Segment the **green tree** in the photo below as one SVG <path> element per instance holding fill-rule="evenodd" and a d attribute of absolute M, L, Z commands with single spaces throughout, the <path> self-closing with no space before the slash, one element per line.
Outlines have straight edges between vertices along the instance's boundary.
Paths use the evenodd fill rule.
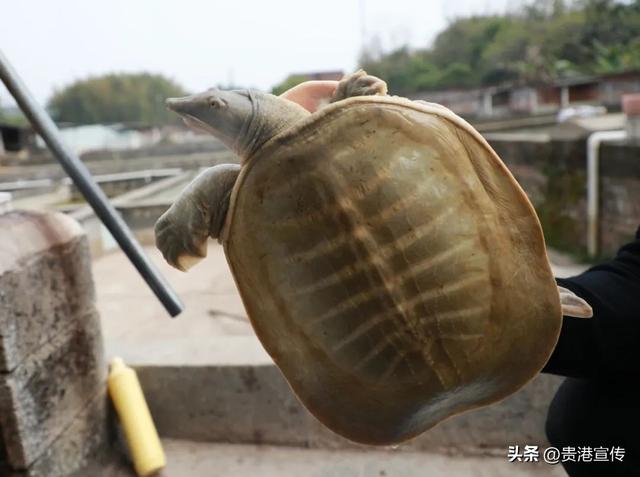
<path fill-rule="evenodd" d="M 402 94 L 437 88 L 470 87 L 520 82 L 550 81 L 556 78 L 640 69 L 640 0 L 531 0 L 509 15 L 494 15 L 463 17 L 453 20 L 435 39 L 431 47 L 412 50 L 405 46 L 389 52 L 382 51 L 378 44 L 371 44 L 361 55 L 359 65 L 370 73 L 385 78 L 392 93 Z"/>
<path fill-rule="evenodd" d="M 2 102 L 0 100 L 0 122 L 4 124 L 16 126 L 21 127 L 25 127 L 29 125 L 29 123 L 27 119 L 20 110 L 15 108 L 7 109 L 2 106 Z"/>
<path fill-rule="evenodd" d="M 485 48 L 489 45 L 508 22 L 508 17 L 490 16 L 474 16 L 466 18 L 461 18 L 454 21 L 436 37 L 432 50 L 432 58 L 437 67 L 444 68 L 452 62 L 456 62 L 467 65 L 472 69 L 476 70 L 485 67 L 482 63 L 482 54 Z"/>
<path fill-rule="evenodd" d="M 289 89 L 307 80 L 307 78 L 303 75 L 290 75 L 284 80 L 280 83 L 272 88 L 272 94 L 279 95 L 283 93 Z"/>
<path fill-rule="evenodd" d="M 48 104 L 48 108 L 57 121 L 81 124 L 110 123 L 138 123 L 152 125 L 168 124 L 177 121 L 177 115 L 170 113 L 164 105 L 165 98 L 175 96 L 183 96 L 188 93 L 175 82 L 161 75 L 145 73 L 119 74 L 114 73 L 78 81 L 54 93 Z"/>
<path fill-rule="evenodd" d="M 585 26 L 582 32 L 582 42 L 589 46 L 589 58 L 593 71 L 597 73 L 608 73 L 640 68 L 640 0 L 636 0 L 630 3 L 622 3 L 611 0 L 584 0 Z"/>
<path fill-rule="evenodd" d="M 376 53 L 374 49 L 364 51 L 361 57 L 360 64 L 368 73 L 385 79 L 391 91 L 398 93 L 409 93 L 426 89 L 431 89 L 439 84 L 441 71 L 432 63 L 428 50 L 420 50 L 412 51 L 407 47 L 403 47 L 386 54 Z"/>

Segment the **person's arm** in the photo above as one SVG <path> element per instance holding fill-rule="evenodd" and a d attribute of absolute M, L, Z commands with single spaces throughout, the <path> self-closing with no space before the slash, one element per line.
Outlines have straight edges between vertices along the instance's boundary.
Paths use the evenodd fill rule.
<path fill-rule="evenodd" d="M 558 284 L 570 290 L 587 301 L 593 307 L 593 317 L 588 320 L 564 317 L 560 338 L 555 350 L 543 372 L 574 377 L 611 377 L 637 374 L 640 363 L 640 227 L 635 239 L 621 247 L 614 258 L 592 267 L 583 273 L 572 278 L 556 279 Z"/>

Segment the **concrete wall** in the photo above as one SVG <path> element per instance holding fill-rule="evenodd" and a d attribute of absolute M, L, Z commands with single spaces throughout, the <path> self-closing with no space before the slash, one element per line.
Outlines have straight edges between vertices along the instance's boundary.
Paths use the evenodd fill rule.
<path fill-rule="evenodd" d="M 220 152 L 225 149 L 223 143 L 212 137 L 208 137 L 204 140 L 182 143 L 163 143 L 152 146 L 121 150 L 113 150 L 105 149 L 86 152 L 80 156 L 84 162 L 132 160 L 141 158 L 152 157 L 181 156 L 202 153 Z M 34 149 L 32 150 L 23 150 L 21 154 L 13 153 L 3 153 L 0 149 L 0 165 L 6 166 L 50 164 L 57 162 L 48 149 Z"/>
<path fill-rule="evenodd" d="M 562 140 L 536 140 L 497 138 L 489 138 L 489 142 L 514 175 L 530 198 L 541 220 L 547 242 L 552 247 L 582 255 L 586 252 L 587 206 L 586 144 L 584 139 Z M 601 193 L 600 251 L 603 257 L 610 256 L 625 242 L 632 239 L 640 222 L 640 147 L 629 144 L 603 144 L 600 155 Z"/>
<path fill-rule="evenodd" d="M 640 225 L 640 144 L 602 144 L 601 149 L 601 205 L 600 242 L 604 251 L 613 251 L 622 241 L 630 239 Z"/>
<path fill-rule="evenodd" d="M 170 205 L 163 203 L 150 203 L 148 204 L 142 204 L 138 205 L 134 204 L 124 205 L 118 205 L 117 209 L 129 227 L 130 227 L 135 231 L 146 230 L 153 230 L 155 223 L 162 214 L 168 209 Z"/>
<path fill-rule="evenodd" d="M 100 150 L 84 153 L 82 156 L 83 161 L 92 161 L 122 159 L 128 160 L 137 158 L 170 156 L 222 151 L 226 149 L 221 142 L 212 137 L 207 137 L 207 140 L 173 144 L 165 143 L 147 147 L 124 150 Z"/>
<path fill-rule="evenodd" d="M 144 156 L 130 159 L 114 158 L 110 160 L 98 160 L 84 161 L 87 167 L 93 175 L 119 173 L 153 169 L 180 168 L 185 170 L 203 167 L 209 167 L 222 163 L 235 163 L 239 161 L 238 157 L 223 149 L 210 152 L 174 155 Z M 11 168 L 3 171 L 2 177 L 4 182 L 23 180 L 48 179 L 57 180 L 65 179 L 67 176 L 64 171 L 54 159 L 47 163 L 21 168 Z M 26 163 L 22 165 L 29 166 Z"/>
<path fill-rule="evenodd" d="M 168 178 L 173 177 L 182 173 L 182 169 L 178 168 L 167 168 L 165 169 L 151 169 L 132 172 L 126 172 L 107 174 L 94 176 L 94 179 L 97 184 L 109 198 L 112 198 Z M 76 201 L 84 199 L 83 195 L 73 182 L 69 179 L 70 195 L 70 200 Z"/>
<path fill-rule="evenodd" d="M 106 459 L 111 438 L 105 382 L 106 373 L 99 319 L 96 309 L 88 246 L 84 233 L 76 222 L 61 214 L 10 212 L 0 216 L 0 311 L 0 475 L 43 477 L 86 475 L 83 470 L 87 465 Z"/>
<path fill-rule="evenodd" d="M 278 369 L 273 364 L 249 365 L 213 364 L 206 366 L 182 366 L 138 365 L 138 373 L 159 432 L 164 437 L 199 441 L 252 444 L 285 445 L 308 448 L 355 448 L 372 449 L 367 446 L 359 446 L 331 432 L 318 421 L 301 405 Z M 544 427 L 549 403 L 563 379 L 557 376 L 539 375 L 522 390 L 497 404 L 448 419 L 427 432 L 400 446 L 402 450 L 440 452 L 450 454 L 475 455 L 506 455 L 508 445 L 548 445 Z"/>

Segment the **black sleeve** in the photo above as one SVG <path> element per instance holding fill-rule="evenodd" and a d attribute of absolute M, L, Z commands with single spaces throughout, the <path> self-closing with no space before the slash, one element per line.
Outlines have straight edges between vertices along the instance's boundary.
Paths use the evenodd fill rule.
<path fill-rule="evenodd" d="M 593 267 L 578 276 L 564 279 L 556 279 L 558 284 L 572 291 L 587 301 L 593 308 L 594 316 L 590 319 L 564 317 L 559 341 L 543 372 L 574 377 L 610 377 L 628 375 L 637 375 L 640 364 L 640 227 L 635 240 L 621 247 L 614 258 Z"/>

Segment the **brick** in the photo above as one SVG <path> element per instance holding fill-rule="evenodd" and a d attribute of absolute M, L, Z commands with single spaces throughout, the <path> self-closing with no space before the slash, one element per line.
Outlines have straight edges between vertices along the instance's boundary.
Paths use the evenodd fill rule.
<path fill-rule="evenodd" d="M 79 317 L 78 326 L 55 336 L 27 358 L 12 373 L 0 375 L 0 424 L 3 431 L 8 463 L 14 469 L 25 469 L 38 459 L 71 423 L 90 397 L 105 391 L 106 369 L 98 315 L 94 309 Z"/>
<path fill-rule="evenodd" d="M 18 475 L 26 477 L 67 477 L 71 476 L 84 477 L 100 477 L 103 469 L 107 469 L 113 457 L 111 446 L 115 439 L 115 428 L 106 425 L 111 415 L 107 396 L 105 392 L 99 392 L 86 406 L 82 408 L 64 431 L 27 470 L 23 471 Z"/>
<path fill-rule="evenodd" d="M 47 214 L 15 212 L 0 216 L 0 229 L 9 231 L 0 235 L 0 372 L 7 372 L 16 368 L 29 354 L 61 332 L 77 325 L 76 320 L 87 310 L 93 308 L 95 299 L 87 240 L 76 222 L 60 214 Z"/>
<path fill-rule="evenodd" d="M 0 435 L 0 474 L 18 477 L 50 477 L 78 475 L 99 475 L 99 464 L 108 460 L 111 439 L 106 390 L 106 370 L 99 319 L 96 309 L 89 251 L 85 234 L 75 221 L 61 214 L 29 212 L 16 212 L 0 215 L 0 228 L 7 231 L 0 235 Z M 93 466 L 89 474 L 84 469 Z"/>

